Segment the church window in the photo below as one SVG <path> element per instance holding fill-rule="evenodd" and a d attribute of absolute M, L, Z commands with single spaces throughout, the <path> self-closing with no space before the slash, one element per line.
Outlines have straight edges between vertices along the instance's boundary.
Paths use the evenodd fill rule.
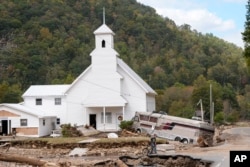
<path fill-rule="evenodd" d="M 61 105 L 61 98 L 55 98 L 55 105 Z"/>
<path fill-rule="evenodd" d="M 112 113 L 110 112 L 106 112 L 105 115 L 105 123 L 112 123 Z M 101 123 L 104 123 L 104 114 L 102 111 L 101 116 Z"/>
<path fill-rule="evenodd" d="M 27 126 L 28 124 L 28 120 L 26 119 L 20 119 L 20 125 L 23 126 Z"/>
<path fill-rule="evenodd" d="M 102 40 L 102 48 L 105 48 L 105 40 Z"/>
<path fill-rule="evenodd" d="M 57 118 L 56 121 L 57 125 L 60 125 L 60 118 Z"/>
<path fill-rule="evenodd" d="M 37 98 L 36 101 L 36 105 L 42 105 L 42 99 L 41 98 Z"/>

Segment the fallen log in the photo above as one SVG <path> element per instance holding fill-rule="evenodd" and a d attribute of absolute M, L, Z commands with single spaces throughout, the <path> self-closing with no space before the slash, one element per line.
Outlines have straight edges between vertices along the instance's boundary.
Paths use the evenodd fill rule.
<path fill-rule="evenodd" d="M 123 130 L 122 133 L 122 135 L 127 135 L 138 136 L 138 134 L 127 130 Z"/>
<path fill-rule="evenodd" d="M 100 167 L 98 166 L 105 167 L 113 166 L 122 167 L 128 167 L 123 161 L 119 160 L 105 160 L 98 162 L 93 165 L 93 166 Z"/>
<path fill-rule="evenodd" d="M 47 162 L 39 160 L 39 159 L 25 157 L 19 156 L 9 155 L 0 153 L 0 161 L 10 162 L 23 163 L 29 165 L 37 166 L 42 167 L 44 166 Z"/>

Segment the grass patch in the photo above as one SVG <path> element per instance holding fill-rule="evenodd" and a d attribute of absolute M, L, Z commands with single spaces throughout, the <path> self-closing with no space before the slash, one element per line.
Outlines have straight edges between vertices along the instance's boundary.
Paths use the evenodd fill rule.
<path fill-rule="evenodd" d="M 22 141 L 25 143 L 45 143 L 54 145 L 59 144 L 70 144 L 79 143 L 79 142 L 90 138 L 88 137 L 57 137 L 53 138 L 49 137 L 43 137 L 41 138 L 31 138 L 20 140 L 14 140 L 17 141 Z M 118 144 L 135 143 L 147 143 L 151 140 L 150 139 L 149 137 L 120 137 L 118 138 L 99 138 L 99 140 L 94 141 L 93 144 L 110 144 L 114 143 Z M 158 138 L 157 139 L 157 143 L 160 144 L 164 144 L 168 141 L 166 139 Z"/>
<path fill-rule="evenodd" d="M 137 143 L 144 142 L 149 142 L 150 140 L 150 138 L 148 137 L 120 137 L 118 138 L 102 138 L 94 142 L 95 143 L 99 143 L 97 144 L 102 143 L 126 143 L 137 142 L 135 143 L 139 142 Z M 165 144 L 167 140 L 165 139 L 157 138 L 157 143 L 160 144 Z"/>
<path fill-rule="evenodd" d="M 25 139 L 28 141 L 38 141 L 47 142 L 49 144 L 56 144 L 71 143 L 77 143 L 83 140 L 87 139 L 87 137 L 57 137 L 53 138 L 49 137 L 42 137 L 44 138 L 39 138 Z"/>

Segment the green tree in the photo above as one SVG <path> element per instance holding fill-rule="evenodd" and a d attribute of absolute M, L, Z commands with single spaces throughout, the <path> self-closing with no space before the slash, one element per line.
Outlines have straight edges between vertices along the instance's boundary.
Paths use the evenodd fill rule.
<path fill-rule="evenodd" d="M 18 84 L 10 85 L 6 82 L 2 82 L 4 83 L 0 84 L 0 103 L 17 103 L 21 101 L 21 93 L 22 93 L 19 85 Z"/>
<path fill-rule="evenodd" d="M 246 119 L 250 119 L 250 85 L 246 85 L 246 86 L 243 93 L 242 94 L 237 96 L 237 100 L 239 104 L 240 108 L 240 115 L 241 119 L 248 120 Z"/>
<path fill-rule="evenodd" d="M 235 93 L 243 91 L 245 85 L 249 83 L 249 74 L 247 71 L 244 58 L 241 57 L 243 50 L 233 44 L 224 41 L 210 34 L 203 34 L 194 30 L 188 25 L 177 26 L 174 21 L 158 15 L 154 9 L 136 2 L 136 0 L 123 1 L 115 0 L 108 0 L 100 1 L 96 0 L 86 1 L 76 1 L 72 0 L 64 1 L 60 0 L 46 1 L 27 1 L 1 0 L 0 9 L 1 18 L 0 31 L 0 83 L 5 81 L 12 85 L 19 83 L 22 90 L 23 91 L 32 84 L 56 84 L 69 83 L 87 68 L 90 64 L 91 57 L 89 55 L 95 46 L 95 40 L 93 32 L 102 24 L 102 9 L 105 5 L 106 13 L 106 24 L 116 33 L 114 46 L 122 60 L 125 62 L 154 89 L 160 92 L 167 92 L 173 87 L 177 87 L 176 83 L 181 83 L 189 89 L 200 74 L 207 80 L 212 80 L 224 86 L 230 83 Z M 157 96 L 157 109 L 165 111 L 169 110 L 171 103 L 181 101 L 186 107 L 190 104 L 180 96 L 173 100 L 164 93 Z M 250 31 L 246 29 L 246 36 Z"/>
<path fill-rule="evenodd" d="M 205 114 L 204 115 L 206 119 L 210 119 L 210 113 L 209 115 L 210 107 L 210 84 L 212 87 L 212 96 L 211 94 L 214 104 L 214 110 L 215 114 L 218 112 L 223 111 L 223 104 L 222 95 L 223 93 L 221 85 L 219 83 L 212 81 L 205 81 L 201 75 L 194 83 L 194 90 L 192 96 L 192 100 L 193 104 L 197 104 L 200 100 L 200 99 L 202 100 L 203 108 Z"/>
<path fill-rule="evenodd" d="M 194 111 L 193 105 L 192 105 L 191 101 L 191 97 L 193 89 L 191 86 L 187 87 L 186 87 L 182 84 L 177 83 L 176 85 L 168 88 L 164 91 L 157 91 L 158 94 L 157 99 L 157 110 L 159 111 L 163 111 L 168 113 L 171 115 L 179 116 L 183 117 L 187 117 L 189 118 L 193 115 Z"/>
<path fill-rule="evenodd" d="M 231 84 L 228 84 L 223 87 L 222 99 L 224 100 L 228 100 L 230 105 L 230 107 L 237 108 L 239 107 L 238 100 L 237 102 L 236 94 Z"/>
<path fill-rule="evenodd" d="M 169 108 L 169 112 L 168 113 L 169 115 L 173 115 L 186 118 L 191 118 L 194 114 L 194 110 L 193 106 L 189 103 L 186 102 L 182 100 L 177 100 L 179 101 L 173 101 L 171 104 Z"/>
<path fill-rule="evenodd" d="M 245 43 L 244 48 L 244 55 L 247 59 L 247 62 L 249 66 L 250 64 L 250 0 L 248 0 L 246 7 L 247 11 L 246 10 L 246 14 L 245 29 L 243 33 L 242 32 L 243 37 L 244 45 Z"/>

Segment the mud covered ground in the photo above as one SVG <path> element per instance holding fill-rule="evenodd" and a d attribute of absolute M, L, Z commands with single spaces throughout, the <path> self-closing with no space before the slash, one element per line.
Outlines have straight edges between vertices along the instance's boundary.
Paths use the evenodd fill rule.
<path fill-rule="evenodd" d="M 148 157 L 142 155 L 141 151 L 144 147 L 140 145 L 136 145 L 135 143 L 125 145 L 122 147 L 115 148 L 114 144 L 107 149 L 107 145 L 103 148 L 98 148 L 99 143 L 96 147 L 94 143 L 91 144 L 93 149 L 91 149 L 83 156 L 79 156 L 75 155 L 70 157 L 69 154 L 72 149 L 68 148 L 60 148 L 57 146 L 54 148 L 51 147 L 49 148 L 45 146 L 41 147 L 35 143 L 32 143 L 32 145 L 27 145 L 26 148 L 18 146 L 9 148 L 8 151 L 2 149 L 2 153 L 10 155 L 14 157 L 17 156 L 27 157 L 41 160 L 52 163 L 52 165 L 65 167 L 74 166 L 90 167 L 95 166 L 105 167 L 106 166 L 117 166 L 117 160 L 121 160 L 127 165 L 134 166 L 143 165 L 147 166 L 155 164 L 160 164 L 164 166 L 197 166 L 201 167 L 210 165 L 204 165 L 210 163 L 205 163 L 199 159 L 194 159 L 189 156 L 174 156 L 170 155 L 166 156 L 156 156 L 156 155 Z M 16 166 L 29 166 L 24 164 L 13 162 L 6 162 L 0 161 L 0 166 L 9 166 L 7 167 Z"/>
<path fill-rule="evenodd" d="M 174 145 L 174 152 L 169 153 L 159 156 L 142 156 L 142 149 L 146 147 L 147 143 L 137 143 L 135 142 L 119 144 L 110 143 L 110 145 L 106 144 L 84 143 L 75 143 L 67 144 L 67 143 L 56 145 L 47 144 L 42 141 L 38 141 L 26 143 L 24 142 L 14 143 L 8 148 L 4 147 L 0 147 L 0 154 L 8 155 L 13 157 L 18 156 L 31 158 L 36 160 L 48 162 L 46 166 L 57 166 L 64 167 L 77 166 L 81 167 L 104 166 L 133 166 L 147 166 L 155 164 L 159 166 L 186 166 L 203 167 L 211 166 L 212 162 L 206 160 L 206 154 L 228 154 L 229 151 L 233 149 L 249 149 L 249 136 L 245 137 L 244 135 L 233 134 L 228 131 L 226 133 L 222 133 L 223 130 L 232 128 L 230 127 L 224 128 L 217 130 L 215 138 L 215 145 L 212 147 L 201 148 L 196 145 L 190 144 L 185 144 L 169 141 L 169 145 Z M 0 161 L 0 167 L 15 167 L 32 166 L 23 163 Z M 81 156 L 76 154 L 72 156 L 69 155 L 73 148 L 89 148 L 85 155 Z M 101 138 L 106 137 L 105 132 L 97 135 L 91 135 L 90 138 Z M 194 158 L 196 155 L 204 155 L 204 158 Z M 122 164 L 118 162 L 123 162 Z"/>
<path fill-rule="evenodd" d="M 8 154 L 15 155 L 32 157 L 49 162 L 52 162 L 53 166 L 80 166 L 85 167 L 90 166 L 88 167 L 97 166 L 117 166 L 117 160 L 119 159 L 123 161 L 124 161 L 124 163 L 128 165 L 132 165 L 136 166 L 140 164 L 141 165 L 157 164 L 161 164 L 165 166 L 167 165 L 174 164 L 177 166 L 191 166 L 189 165 L 192 164 L 200 164 L 200 167 L 203 163 L 198 159 L 196 160 L 188 156 L 183 156 L 155 157 L 150 157 L 144 156 L 140 157 L 132 155 L 132 156 L 125 155 L 125 156 L 112 155 L 100 156 L 99 155 L 93 156 L 74 157 L 70 157 L 65 154 L 66 155 L 63 155 L 66 150 L 56 150 L 50 151 L 52 150 L 36 149 L 28 149 L 30 150 L 22 149 L 17 150 L 12 148 Z M 7 167 L 16 166 L 29 166 L 24 164 L 13 162 L 6 162 L 0 161 L 1 166 L 9 166 Z M 191 165 L 192 166 L 197 166 L 195 165 Z"/>

